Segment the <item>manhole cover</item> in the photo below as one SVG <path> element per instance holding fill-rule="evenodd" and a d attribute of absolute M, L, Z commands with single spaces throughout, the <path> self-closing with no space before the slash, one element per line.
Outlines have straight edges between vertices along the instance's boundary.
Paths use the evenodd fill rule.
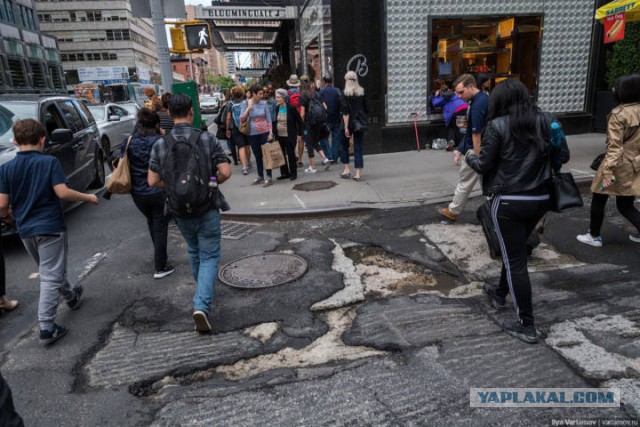
<path fill-rule="evenodd" d="M 305 259 L 297 255 L 278 253 L 266 253 L 264 254 L 254 255 L 241 258 L 224 265 L 220 270 L 219 275 L 219 279 L 226 284 L 233 287 L 248 289 L 256 289 L 276 286 L 293 281 L 304 275 L 307 272 L 308 264 Z"/>
<path fill-rule="evenodd" d="M 334 181 L 312 181 L 310 182 L 302 183 L 294 186 L 293 189 L 299 191 L 307 191 L 305 192 L 313 191 L 317 191 L 322 190 L 329 189 L 337 185 Z"/>
<path fill-rule="evenodd" d="M 228 221 L 221 221 L 221 230 L 222 238 L 232 240 L 238 240 L 252 232 L 256 227 L 257 229 L 258 224 L 238 222 Z"/>

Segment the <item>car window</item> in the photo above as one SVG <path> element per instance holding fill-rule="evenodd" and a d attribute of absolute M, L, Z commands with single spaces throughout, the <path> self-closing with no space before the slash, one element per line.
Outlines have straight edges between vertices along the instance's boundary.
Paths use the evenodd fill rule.
<path fill-rule="evenodd" d="M 138 109 L 136 105 L 132 104 L 127 104 L 122 107 L 124 108 L 128 111 L 129 115 L 136 116 L 138 111 Z"/>
<path fill-rule="evenodd" d="M 64 117 L 70 128 L 74 134 L 81 131 L 84 127 L 84 125 L 81 117 L 73 102 L 69 100 L 57 102 L 62 111 Z"/>
<path fill-rule="evenodd" d="M 99 121 L 103 121 L 104 119 L 104 112 L 105 110 L 103 106 L 89 106 L 88 108 L 91 113 L 96 120 Z"/>
<path fill-rule="evenodd" d="M 84 122 L 85 122 L 85 127 L 87 127 L 92 124 L 95 123 L 95 119 L 84 102 L 76 102 Z"/>
<path fill-rule="evenodd" d="M 2 102 L 0 105 L 0 146 L 7 147 L 13 147 L 13 136 L 12 127 L 16 120 L 29 118 L 38 120 L 37 113 L 37 104 L 29 102 Z"/>
<path fill-rule="evenodd" d="M 50 103 L 44 110 L 43 115 L 43 124 L 44 124 L 48 134 L 50 136 L 54 130 L 59 129 L 65 129 L 66 127 L 65 123 L 61 116 L 59 111 L 54 103 Z"/>
<path fill-rule="evenodd" d="M 125 109 L 120 107 L 113 106 L 115 107 L 112 107 L 115 115 L 117 115 L 122 118 L 127 117 L 129 116 L 129 112 Z"/>

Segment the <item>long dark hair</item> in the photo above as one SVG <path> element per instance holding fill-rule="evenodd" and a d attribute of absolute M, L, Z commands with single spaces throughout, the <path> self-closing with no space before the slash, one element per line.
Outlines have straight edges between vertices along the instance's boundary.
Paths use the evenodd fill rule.
<path fill-rule="evenodd" d="M 540 143 L 537 133 L 537 115 L 539 110 L 531 98 L 525 85 L 518 80 L 509 79 L 497 85 L 496 85 L 490 96 L 487 120 L 492 120 L 504 116 L 509 116 L 509 133 L 515 141 L 534 143 Z"/>
<path fill-rule="evenodd" d="M 622 76 L 618 78 L 613 89 L 615 100 L 621 104 L 636 103 L 640 102 L 640 74 L 635 73 Z"/>

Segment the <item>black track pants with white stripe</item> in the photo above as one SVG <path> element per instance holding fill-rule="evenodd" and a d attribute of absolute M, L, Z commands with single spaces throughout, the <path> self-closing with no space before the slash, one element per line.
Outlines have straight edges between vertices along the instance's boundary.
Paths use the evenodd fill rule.
<path fill-rule="evenodd" d="M 549 208 L 549 195 L 512 194 L 496 196 L 492 203 L 492 218 L 501 247 L 503 264 L 499 286 L 496 292 L 501 297 L 511 293 L 517 315 L 521 323 L 526 326 L 533 326 L 534 322 L 532 306 L 531 287 L 527 266 L 527 239 L 538 222 Z"/>

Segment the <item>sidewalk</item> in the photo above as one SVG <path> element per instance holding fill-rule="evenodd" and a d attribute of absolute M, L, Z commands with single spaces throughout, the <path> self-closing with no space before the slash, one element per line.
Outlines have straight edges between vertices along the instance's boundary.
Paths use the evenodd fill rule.
<path fill-rule="evenodd" d="M 232 166 L 233 176 L 222 188 L 232 209 L 224 214 L 228 216 L 306 215 L 339 211 L 345 212 L 367 209 L 384 209 L 393 207 L 431 204 L 445 202 L 452 198 L 458 178 L 458 166 L 453 164 L 452 153 L 441 150 L 423 150 L 419 152 L 414 151 L 384 154 L 366 155 L 364 159 L 363 181 L 359 182 L 339 178 L 342 164 L 333 165 L 330 171 L 326 172 L 320 166 L 316 175 L 307 175 L 299 168 L 297 181 L 278 181 L 279 171 L 274 171 L 274 185 L 267 188 L 251 185 L 256 176 L 254 168 L 248 176 L 242 176 L 240 166 Z M 588 167 L 595 156 L 603 151 L 605 146 L 605 135 L 594 133 L 567 136 L 572 160 L 562 169 L 571 171 L 578 183 L 590 182 L 594 172 Z M 335 183 L 332 188 L 315 191 L 302 191 L 293 187 L 319 181 Z M 479 187 L 471 195 L 478 196 L 481 192 Z M 305 153 L 305 167 L 309 161 Z"/>

